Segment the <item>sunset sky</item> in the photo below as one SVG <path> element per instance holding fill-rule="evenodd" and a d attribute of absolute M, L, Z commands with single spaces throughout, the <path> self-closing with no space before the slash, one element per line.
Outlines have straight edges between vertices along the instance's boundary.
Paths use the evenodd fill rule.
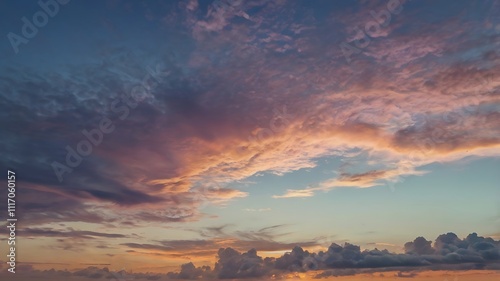
<path fill-rule="evenodd" d="M 396 280 L 403 278 L 443 281 L 492 280 L 500 275 L 500 0 L 468 1 L 423 0 L 341 1 L 192 0 L 180 1 L 76 0 L 0 1 L 0 120 L 0 169 L 15 171 L 17 183 L 17 274 L 7 272 L 7 230 L 0 237 L 1 280 L 134 280 L 150 277 L 159 280 L 237 278 L 275 279 Z M 0 224 L 5 231 L 7 206 L 2 203 Z M 7 190 L 0 193 L 0 201 L 7 202 Z"/>

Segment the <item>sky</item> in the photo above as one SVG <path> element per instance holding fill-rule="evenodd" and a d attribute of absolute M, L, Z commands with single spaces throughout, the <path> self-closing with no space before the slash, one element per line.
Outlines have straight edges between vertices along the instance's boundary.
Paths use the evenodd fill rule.
<path fill-rule="evenodd" d="M 0 170 L 15 172 L 16 230 L 16 274 L 9 272 L 7 187 L 0 193 L 1 206 L 0 275 L 15 280 L 75 280 L 270 279 L 400 280 L 491 280 L 500 274 L 500 1 L 358 0 L 327 1 L 203 0 L 160 1 L 94 0 L 0 0 L 0 134 Z"/>

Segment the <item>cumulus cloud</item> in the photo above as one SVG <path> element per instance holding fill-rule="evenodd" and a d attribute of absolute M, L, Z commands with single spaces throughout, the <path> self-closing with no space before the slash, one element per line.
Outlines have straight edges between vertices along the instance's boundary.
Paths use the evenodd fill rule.
<path fill-rule="evenodd" d="M 469 235 L 464 239 L 460 239 L 453 232 L 438 236 L 433 244 L 420 236 L 413 241 L 405 244 L 405 253 L 401 254 L 392 253 L 386 250 L 361 250 L 359 246 L 347 243 L 343 246 L 333 243 L 326 251 L 310 252 L 299 246 L 294 247 L 291 251 L 277 258 L 263 258 L 258 256 L 255 250 L 242 253 L 230 248 L 220 249 L 218 253 L 219 259 L 213 271 L 221 278 L 259 277 L 270 273 L 303 272 L 314 270 L 326 270 L 317 277 L 325 277 L 331 275 L 349 275 L 364 272 L 368 269 L 389 270 L 400 268 L 406 270 L 422 270 L 426 268 L 447 269 L 473 268 L 482 269 L 500 262 L 500 242 L 492 239 L 479 236 L 475 233 Z M 413 274 L 402 274 L 407 278 Z"/>
<path fill-rule="evenodd" d="M 408 242 L 404 245 L 405 251 L 406 253 L 423 255 L 424 254 L 432 254 L 434 253 L 434 249 L 432 247 L 432 241 L 428 241 L 423 237 L 418 237 L 412 242 Z"/>
<path fill-rule="evenodd" d="M 219 258 L 214 269 L 217 273 L 217 276 L 221 279 L 244 278 L 262 277 L 270 270 L 265 266 L 270 259 L 264 259 L 257 255 L 255 248 L 245 253 L 241 253 L 231 248 L 227 248 L 218 250 L 218 256 Z"/>
<path fill-rule="evenodd" d="M 197 267 L 191 262 L 186 264 L 181 265 L 181 269 L 179 273 L 175 273 L 171 272 L 167 274 L 167 278 L 168 277 L 172 279 L 187 279 L 191 280 L 196 279 L 211 277 L 211 269 L 209 266 Z"/>

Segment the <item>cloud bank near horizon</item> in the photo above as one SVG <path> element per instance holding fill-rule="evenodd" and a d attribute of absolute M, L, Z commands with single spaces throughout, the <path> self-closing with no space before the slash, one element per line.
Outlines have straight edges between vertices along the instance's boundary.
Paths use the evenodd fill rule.
<path fill-rule="evenodd" d="M 342 246 L 333 242 L 325 251 L 310 252 L 297 245 L 292 250 L 276 258 L 259 256 L 255 249 L 251 249 L 245 252 L 240 252 L 230 247 L 226 248 L 220 248 L 217 253 L 217 261 L 213 267 L 205 266 L 197 267 L 191 262 L 182 265 L 179 272 L 159 273 L 135 273 L 123 271 L 112 271 L 106 267 L 102 268 L 94 266 L 75 271 L 49 270 L 37 270 L 28 264 L 21 265 L 18 269 L 19 275 L 27 275 L 45 277 L 76 276 L 99 279 L 128 278 L 153 280 L 174 279 L 236 279 L 277 277 L 295 273 L 314 272 L 314 278 L 325 278 L 331 276 L 342 276 L 389 271 L 414 272 L 429 270 L 500 270 L 500 240 L 479 236 L 475 233 L 470 234 L 462 240 L 455 234 L 450 232 L 438 236 L 434 242 L 427 240 L 422 236 L 404 244 L 405 253 L 392 253 L 386 250 L 373 249 L 361 251 L 359 246 L 347 243 Z M 156 250 L 164 250 L 165 245 L 157 245 Z M 151 244 L 148 248 L 154 248 Z"/>

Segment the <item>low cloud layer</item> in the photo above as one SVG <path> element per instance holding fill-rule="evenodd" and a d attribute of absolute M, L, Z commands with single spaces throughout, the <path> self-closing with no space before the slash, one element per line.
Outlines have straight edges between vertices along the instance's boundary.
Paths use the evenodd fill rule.
<path fill-rule="evenodd" d="M 479 236 L 475 233 L 470 234 L 462 240 L 455 233 L 447 233 L 438 236 L 433 243 L 420 236 L 404 245 L 405 253 L 392 253 L 386 250 L 361 250 L 359 246 L 347 243 L 340 245 L 333 243 L 325 251 L 313 252 L 306 251 L 300 246 L 296 246 L 290 251 L 277 258 L 260 256 L 254 248 L 244 252 L 238 251 L 230 247 L 226 248 L 220 248 L 217 253 L 217 261 L 214 266 L 196 266 L 191 262 L 182 265 L 180 271 L 163 274 L 157 273 L 128 273 L 124 271 L 111 271 L 107 267 L 101 268 L 94 266 L 72 272 L 51 270 L 40 271 L 26 265 L 20 270 L 20 274 L 38 274 L 38 276 L 80 276 L 97 279 L 104 278 L 110 279 L 125 280 L 132 278 L 152 280 L 175 279 L 230 279 L 263 278 L 274 276 L 284 276 L 288 274 L 309 272 L 316 278 L 322 278 L 332 276 L 340 276 L 389 271 L 399 271 L 398 277 L 413 277 L 417 272 L 425 270 L 495 270 L 500 269 L 500 240 Z M 185 242 L 193 247 L 202 247 L 208 245 L 201 243 Z M 169 250 L 167 244 L 165 250 Z M 126 245 L 132 247 L 136 245 Z"/>

